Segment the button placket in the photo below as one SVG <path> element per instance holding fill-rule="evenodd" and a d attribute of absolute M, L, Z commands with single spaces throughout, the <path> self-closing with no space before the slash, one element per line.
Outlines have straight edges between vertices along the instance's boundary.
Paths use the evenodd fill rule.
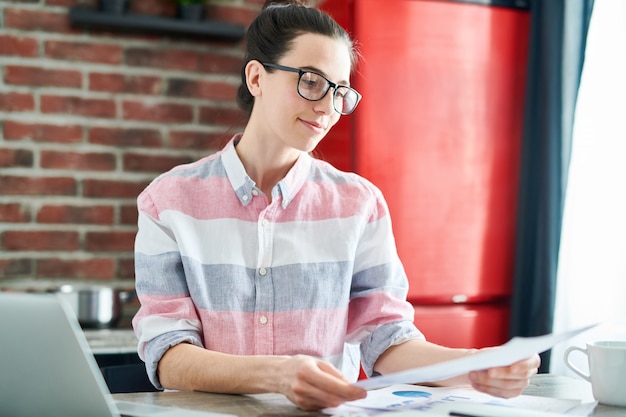
<path fill-rule="evenodd" d="M 259 248 L 258 261 L 258 271 L 261 276 L 266 276 L 272 261 L 273 247 L 273 230 L 270 221 L 267 219 L 271 205 L 260 213 L 257 224 Z"/>
<path fill-rule="evenodd" d="M 273 225 L 271 220 L 272 203 L 268 207 L 259 214 L 257 222 L 258 244 L 258 253 L 255 285 L 256 289 L 255 322 L 255 352 L 258 354 L 273 354 L 273 337 L 272 314 L 274 310 L 274 301 L 275 296 L 274 292 L 271 265 L 272 267 L 273 245 Z"/>

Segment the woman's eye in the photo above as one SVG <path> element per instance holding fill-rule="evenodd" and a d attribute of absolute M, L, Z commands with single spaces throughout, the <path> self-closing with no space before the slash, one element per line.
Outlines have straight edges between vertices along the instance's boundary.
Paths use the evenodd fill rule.
<path fill-rule="evenodd" d="M 306 87 L 313 88 L 317 88 L 322 85 L 322 81 L 321 78 L 313 74 L 304 74 L 301 79 L 301 81 Z"/>

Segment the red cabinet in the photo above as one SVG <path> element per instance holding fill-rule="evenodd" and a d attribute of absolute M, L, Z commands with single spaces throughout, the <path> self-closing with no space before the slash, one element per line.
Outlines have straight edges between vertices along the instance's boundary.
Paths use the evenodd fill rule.
<path fill-rule="evenodd" d="M 355 114 L 343 118 L 319 147 L 317 155 L 330 161 L 342 169 L 356 171 L 381 188 L 389 204 L 398 250 L 410 281 L 409 299 L 416 307 L 416 324 L 435 342 L 458 346 L 482 346 L 506 341 L 508 326 L 508 300 L 512 287 L 516 213 L 529 23 L 529 10 L 507 7 L 498 7 L 451 1 L 399 0 L 329 0 L 321 4 L 357 39 L 362 58 L 351 82 L 364 96 Z"/>

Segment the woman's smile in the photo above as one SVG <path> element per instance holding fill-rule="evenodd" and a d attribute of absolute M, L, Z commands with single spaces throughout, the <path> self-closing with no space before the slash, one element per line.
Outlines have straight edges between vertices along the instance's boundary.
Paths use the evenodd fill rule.
<path fill-rule="evenodd" d="M 299 118 L 298 120 L 302 122 L 305 126 L 314 131 L 318 133 L 322 134 L 326 132 L 327 128 L 323 123 L 314 121 L 310 121 Z"/>

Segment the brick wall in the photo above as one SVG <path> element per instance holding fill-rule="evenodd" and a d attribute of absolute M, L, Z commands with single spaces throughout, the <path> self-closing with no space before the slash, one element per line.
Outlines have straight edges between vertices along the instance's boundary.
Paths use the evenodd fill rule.
<path fill-rule="evenodd" d="M 0 283 L 15 279 L 112 280 L 133 278 L 133 244 L 136 231 L 136 197 L 152 178 L 176 165 L 192 161 L 212 152 L 243 127 L 243 116 L 237 109 L 234 96 L 238 84 L 243 42 L 226 42 L 213 39 L 199 40 L 71 28 L 67 10 L 73 6 L 96 7 L 96 0 L 0 0 Z M 208 0 L 208 11 L 213 18 L 247 26 L 259 10 L 263 0 Z M 167 0 L 133 0 L 131 7 L 134 12 L 174 17 L 174 5 Z"/>

